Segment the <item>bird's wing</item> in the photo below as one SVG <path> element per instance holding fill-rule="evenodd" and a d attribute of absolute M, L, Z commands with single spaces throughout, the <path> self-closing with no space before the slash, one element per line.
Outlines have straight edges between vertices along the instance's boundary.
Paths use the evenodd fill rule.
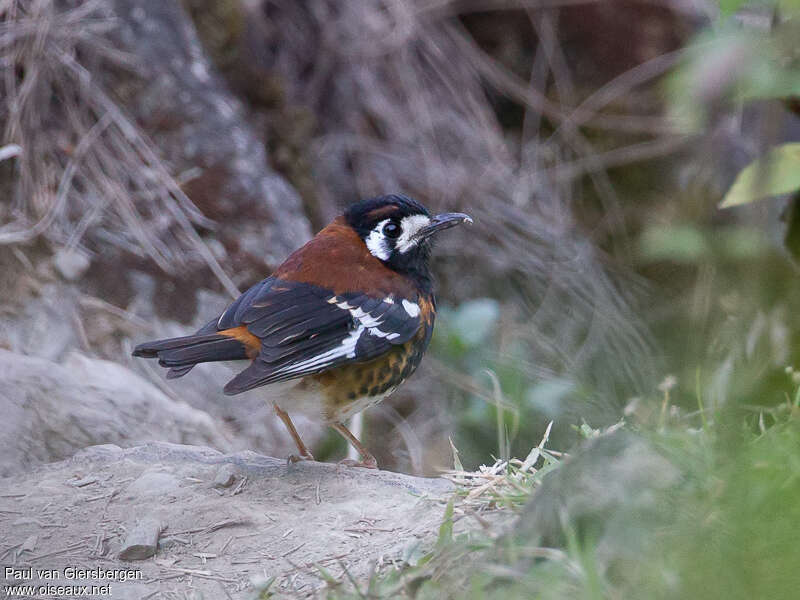
<path fill-rule="evenodd" d="M 361 293 L 337 293 L 311 284 L 270 277 L 249 289 L 220 316 L 216 326 L 219 331 L 242 327 L 261 341 L 260 351 L 252 364 L 225 386 L 225 393 L 235 394 L 266 384 L 321 372 L 349 362 L 361 362 L 374 358 L 387 351 L 394 345 L 408 342 L 420 328 L 421 310 L 417 298 L 403 298 L 392 295 L 376 297 Z"/>

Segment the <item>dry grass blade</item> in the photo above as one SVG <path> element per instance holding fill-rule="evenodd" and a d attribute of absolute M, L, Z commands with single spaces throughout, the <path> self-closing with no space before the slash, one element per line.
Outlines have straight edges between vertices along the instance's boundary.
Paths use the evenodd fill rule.
<path fill-rule="evenodd" d="M 4 158 L 16 155 L 18 176 L 12 194 L 12 202 L 0 212 L 0 244 L 21 244 L 42 236 L 55 245 L 86 245 L 90 250 L 95 242 L 110 243 L 126 251 L 150 257 L 167 273 L 200 257 L 233 296 L 239 292 L 195 230 L 195 225 L 213 227 L 185 195 L 144 134 L 83 64 L 106 64 L 117 69 L 135 69 L 135 61 L 115 47 L 104 35 L 116 26 L 106 1 L 90 0 L 70 9 L 51 1 L 16 1 L 4 7 L 5 22 L 0 25 L 0 88 Z"/>
<path fill-rule="evenodd" d="M 545 444 L 548 440 L 553 425 L 553 421 L 550 421 L 547 427 L 544 435 L 539 445 L 533 448 L 520 467 L 520 471 L 527 472 L 537 463 Z"/>
<path fill-rule="evenodd" d="M 484 509 L 488 506 L 494 507 L 499 503 L 512 506 L 523 504 L 539 483 L 542 475 L 557 466 L 560 453 L 545 448 L 553 425 L 552 421 L 547 427 L 540 443 L 533 448 L 525 460 L 513 459 L 508 460 L 498 459 L 490 466 L 483 465 L 476 471 L 466 471 L 462 469 L 456 469 L 444 472 L 442 476 L 456 484 L 462 493 L 461 507 L 477 507 Z M 540 457 L 544 457 L 544 464 L 538 470 L 535 466 Z M 453 447 L 454 456 L 458 451 Z"/>

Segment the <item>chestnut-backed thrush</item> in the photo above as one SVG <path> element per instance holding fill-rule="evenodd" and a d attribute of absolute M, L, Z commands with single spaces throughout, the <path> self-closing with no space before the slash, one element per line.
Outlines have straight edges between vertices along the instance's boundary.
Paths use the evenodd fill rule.
<path fill-rule="evenodd" d="M 132 355 L 159 359 L 159 365 L 169 368 L 167 378 L 182 377 L 198 363 L 250 359 L 250 364 L 223 387 L 225 394 L 233 395 L 264 385 L 284 382 L 284 388 L 275 393 L 274 409 L 292 435 L 302 459 L 313 459 L 286 411 L 298 411 L 323 420 L 347 439 L 361 454 L 361 466 L 376 468 L 376 460 L 344 425 L 346 419 L 391 394 L 417 367 L 429 343 L 434 326 L 435 308 L 432 277 L 429 268 L 432 236 L 442 230 L 472 220 L 463 213 L 448 213 L 432 216 L 419 202 L 402 195 L 389 195 L 357 202 L 293 254 L 269 277 L 252 286 L 220 314 L 193 335 L 144 343 L 136 347 Z"/>

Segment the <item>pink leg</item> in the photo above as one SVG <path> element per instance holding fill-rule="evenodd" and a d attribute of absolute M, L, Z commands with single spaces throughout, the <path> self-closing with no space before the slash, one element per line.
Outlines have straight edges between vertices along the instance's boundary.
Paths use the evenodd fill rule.
<path fill-rule="evenodd" d="M 300 460 L 313 460 L 315 459 L 302 440 L 288 414 L 275 404 L 274 406 L 275 412 L 283 422 L 289 432 L 297 447 L 300 454 L 300 457 L 292 455 L 288 458 L 292 462 L 296 462 Z"/>
<path fill-rule="evenodd" d="M 376 459 L 347 428 L 344 424 L 337 422 L 330 425 L 339 433 L 358 451 L 362 458 L 362 462 L 357 462 L 346 459 L 340 462 L 346 465 L 355 466 L 374 469 L 378 468 Z"/>

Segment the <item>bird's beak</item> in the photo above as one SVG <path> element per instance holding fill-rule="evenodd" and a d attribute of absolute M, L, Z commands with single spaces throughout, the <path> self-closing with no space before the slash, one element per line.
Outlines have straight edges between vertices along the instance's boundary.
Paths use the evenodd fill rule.
<path fill-rule="evenodd" d="M 419 231 L 416 236 L 423 239 L 428 237 L 438 232 L 455 226 L 464 223 L 474 223 L 471 217 L 463 213 L 443 213 L 432 218 L 430 223 Z"/>

